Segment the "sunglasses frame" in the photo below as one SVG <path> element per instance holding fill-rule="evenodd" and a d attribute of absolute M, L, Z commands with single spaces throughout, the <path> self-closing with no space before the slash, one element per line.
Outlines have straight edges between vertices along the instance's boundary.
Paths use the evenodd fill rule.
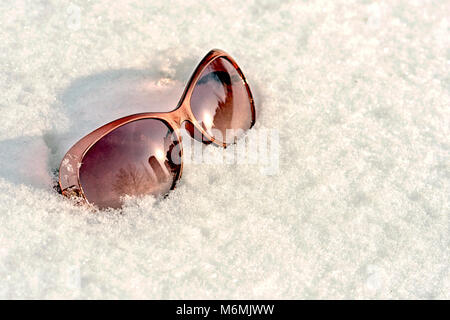
<path fill-rule="evenodd" d="M 59 171 L 59 185 L 61 192 L 64 196 L 80 198 L 82 202 L 89 203 L 83 191 L 80 181 L 79 172 L 84 156 L 95 143 L 114 130 L 121 126 L 136 120 L 147 119 L 156 119 L 161 121 L 167 125 L 174 133 L 177 139 L 180 150 L 180 169 L 175 178 L 170 190 L 173 190 L 180 179 L 182 175 L 183 167 L 183 151 L 180 133 L 181 125 L 186 121 L 194 126 L 195 129 L 199 131 L 206 140 L 201 140 L 205 143 L 212 143 L 217 146 L 226 147 L 230 144 L 219 142 L 207 133 L 199 123 L 193 114 L 190 101 L 194 89 L 202 73 L 208 65 L 216 59 L 222 57 L 232 64 L 242 79 L 248 94 L 252 113 L 252 119 L 250 129 L 254 124 L 256 119 L 256 115 L 253 96 L 243 73 L 233 58 L 225 52 L 219 49 L 213 49 L 202 59 L 191 76 L 177 105 L 172 111 L 161 113 L 157 112 L 139 113 L 123 117 L 106 124 L 85 136 L 71 147 L 62 160 Z"/>

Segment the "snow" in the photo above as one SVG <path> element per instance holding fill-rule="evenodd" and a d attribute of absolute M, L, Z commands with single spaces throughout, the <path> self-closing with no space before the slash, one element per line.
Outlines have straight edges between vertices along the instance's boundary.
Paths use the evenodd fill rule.
<path fill-rule="evenodd" d="M 0 53 L 0 298 L 399 298 L 450 298 L 450 205 L 450 66 L 449 1 L 252 1 L 201 1 L 101 1 L 91 2 L 29 1 L 0 2 Z M 130 199 L 122 211 L 94 212 L 58 195 L 53 189 L 54 174 L 67 148 L 89 131 L 120 116 L 142 111 L 169 110 L 177 101 L 196 63 L 212 48 L 222 48 L 236 59 L 247 77 L 255 97 L 258 115 L 253 135 L 263 128 L 279 132 L 279 170 L 273 175 L 264 174 L 258 165 L 186 164 L 181 182 L 166 200 Z"/>

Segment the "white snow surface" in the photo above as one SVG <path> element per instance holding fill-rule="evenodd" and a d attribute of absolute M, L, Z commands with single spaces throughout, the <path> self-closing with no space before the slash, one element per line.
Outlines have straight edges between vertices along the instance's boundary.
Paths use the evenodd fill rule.
<path fill-rule="evenodd" d="M 450 299 L 450 219 L 450 1 L 186 1 L 1 1 L 0 7 L 0 298 L 226 298 L 424 298 Z M 82 136 L 101 125 L 119 117 L 141 111 L 167 110 L 174 106 L 197 62 L 212 48 L 222 48 L 238 61 L 255 95 L 258 116 L 254 132 L 263 127 L 280 131 L 280 168 L 276 175 L 263 175 L 256 165 L 229 165 L 187 164 L 177 189 L 166 199 L 131 199 L 122 211 L 94 212 L 57 194 L 53 189 L 54 173 L 67 149 Z"/>

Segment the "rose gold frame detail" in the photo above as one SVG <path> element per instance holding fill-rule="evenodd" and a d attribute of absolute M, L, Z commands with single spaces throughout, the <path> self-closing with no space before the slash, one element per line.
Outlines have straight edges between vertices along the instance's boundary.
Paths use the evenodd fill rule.
<path fill-rule="evenodd" d="M 223 51 L 218 49 L 213 49 L 203 58 L 195 70 L 187 84 L 185 89 L 176 107 L 173 111 L 162 113 L 151 112 L 147 113 L 141 113 L 123 117 L 106 124 L 90 133 L 84 137 L 71 147 L 62 160 L 59 171 L 59 183 L 60 189 L 63 195 L 69 197 L 80 197 L 82 202 L 88 203 L 80 183 L 79 172 L 83 157 L 87 152 L 96 142 L 109 133 L 117 128 L 130 122 L 142 119 L 157 119 L 163 121 L 167 126 L 173 130 L 180 144 L 180 154 L 181 162 L 179 172 L 172 185 L 171 190 L 175 188 L 176 184 L 181 178 L 183 167 L 183 162 L 182 158 L 183 154 L 180 133 L 181 124 L 186 121 L 190 122 L 206 139 L 206 143 L 213 143 L 218 146 L 226 147 L 227 143 L 220 143 L 214 140 L 199 124 L 192 112 L 190 102 L 192 93 L 197 82 L 204 69 L 213 61 L 218 58 L 222 57 L 229 61 L 236 69 L 243 80 L 249 97 L 252 114 L 252 120 L 250 128 L 254 125 L 256 117 L 254 102 L 252 94 L 245 77 L 235 61 L 230 55 Z"/>

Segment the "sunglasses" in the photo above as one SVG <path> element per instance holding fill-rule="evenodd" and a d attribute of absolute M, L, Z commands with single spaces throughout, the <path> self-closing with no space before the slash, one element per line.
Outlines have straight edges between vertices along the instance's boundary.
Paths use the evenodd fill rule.
<path fill-rule="evenodd" d="M 172 112 L 160 113 L 151 112 L 135 114 L 121 118 L 104 125 L 84 137 L 71 147 L 62 160 L 59 171 L 59 186 L 63 195 L 69 197 L 77 197 L 83 202 L 91 204 L 100 208 L 121 208 L 125 196 L 138 196 L 147 195 L 162 196 L 174 189 L 182 174 L 183 164 L 182 158 L 181 127 L 182 123 L 190 136 L 206 144 L 210 143 L 223 147 L 236 142 L 246 130 L 250 129 L 255 124 L 255 111 L 254 102 L 250 89 L 242 72 L 232 57 L 223 51 L 215 49 L 210 51 L 198 65 L 188 83 L 176 108 Z"/>

